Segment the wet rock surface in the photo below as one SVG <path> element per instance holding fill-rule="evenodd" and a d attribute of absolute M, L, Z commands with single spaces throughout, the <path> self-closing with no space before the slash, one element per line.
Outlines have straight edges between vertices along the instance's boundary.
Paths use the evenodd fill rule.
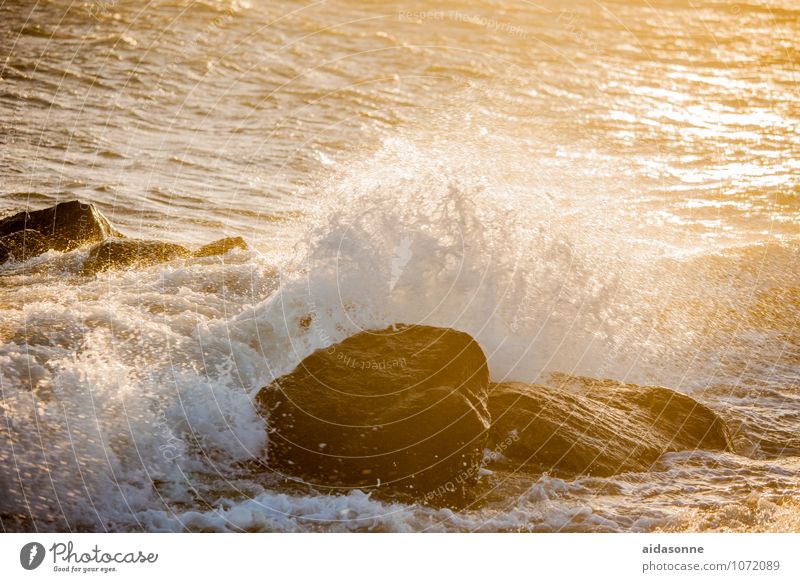
<path fill-rule="evenodd" d="M 135 267 L 144 267 L 190 256 L 192 252 L 180 245 L 161 241 L 118 238 L 111 238 L 92 246 L 83 268 L 84 274 L 94 274 L 105 270 Z"/>
<path fill-rule="evenodd" d="M 93 244 L 82 270 L 83 275 L 92 275 L 105 270 L 145 267 L 179 258 L 216 256 L 225 254 L 235 249 L 250 249 L 242 237 L 226 237 L 204 245 L 194 252 L 179 244 L 155 240 L 132 239 L 119 232 L 93 204 L 73 200 L 40 210 L 19 212 L 0 220 L 0 264 L 10 261 L 22 262 L 51 250 L 66 252 Z"/>
<path fill-rule="evenodd" d="M 486 405 L 489 375 L 486 360 L 480 347 L 469 335 L 449 329 L 412 325 L 399 325 L 394 328 L 363 332 L 305 358 L 292 373 L 285 375 L 257 393 L 257 402 L 270 425 L 268 466 L 319 488 L 367 488 L 445 505 L 463 505 L 477 479 L 489 424 Z"/>
<path fill-rule="evenodd" d="M 248 250 L 249 247 L 242 237 L 228 237 L 215 241 L 203 246 L 193 253 L 193 256 L 198 257 L 205 257 L 223 255 L 235 249 Z"/>
<path fill-rule="evenodd" d="M 41 235 L 40 243 L 48 249 L 67 251 L 86 245 L 98 242 L 112 236 L 123 237 L 94 205 L 75 200 L 58 204 L 41 210 L 21 212 L 0 220 L 0 238 L 24 231 L 35 231 Z"/>
<path fill-rule="evenodd" d="M 35 230 L 29 229 L 24 229 L 7 235 L 0 238 L 0 264 L 10 260 L 14 260 L 20 262 L 24 261 L 48 251 L 49 247 L 46 237 Z"/>
<path fill-rule="evenodd" d="M 518 465 L 531 465 L 568 474 L 607 476 L 625 472 L 650 470 L 663 453 L 687 450 L 730 450 L 731 442 L 725 423 L 711 409 L 688 396 L 666 388 L 642 386 L 564 376 L 560 387 L 512 383 L 492 384 L 488 407 L 492 417 L 490 444 L 513 437 L 502 453 L 509 461 Z"/>

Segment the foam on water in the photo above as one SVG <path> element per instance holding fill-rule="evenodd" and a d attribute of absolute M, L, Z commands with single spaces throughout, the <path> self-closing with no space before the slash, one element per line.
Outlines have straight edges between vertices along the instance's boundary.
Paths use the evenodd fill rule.
<path fill-rule="evenodd" d="M 351 531 L 391 532 L 504 531 L 530 530 L 553 531 L 587 525 L 593 529 L 611 531 L 619 525 L 592 512 L 586 504 L 561 503 L 560 498 L 573 487 L 561 480 L 543 476 L 517 499 L 513 500 L 500 511 L 496 509 L 459 513 L 446 509 L 437 509 L 378 501 L 357 489 L 345 495 L 294 495 L 267 492 L 243 501 L 224 500 L 216 510 L 203 512 L 191 511 L 169 515 L 163 512 L 150 512 L 145 516 L 152 530 L 171 531 L 185 529 L 192 531 L 271 531 L 275 532 L 324 531 L 346 532 Z"/>
<path fill-rule="evenodd" d="M 185 498 L 190 485 L 186 475 L 194 470 L 223 472 L 234 463 L 258 455 L 265 443 L 264 426 L 242 384 L 251 380 L 234 369 L 227 358 L 203 353 L 204 345 L 196 340 L 198 322 L 224 316 L 228 309 L 240 310 L 250 294 L 262 296 L 272 283 L 272 273 L 247 254 L 228 255 L 229 265 L 205 260 L 136 272 L 112 273 L 90 280 L 49 273 L 33 273 L 9 294 L 9 302 L 5 307 L 0 362 L 4 430 L 7 434 L 0 447 L 0 479 L 4 492 L 0 512 L 29 515 L 43 528 L 86 527 L 97 529 L 136 527 L 136 514 L 160 502 L 152 482 L 170 482 L 173 500 Z"/>
<path fill-rule="evenodd" d="M 21 265 L 6 265 L 0 359 L 4 438 L 0 447 L 0 511 L 43 529 L 340 530 L 582 530 L 650 529 L 675 518 L 670 509 L 592 509 L 597 489 L 544 476 L 523 493 L 488 508 L 462 514 L 379 502 L 359 492 L 329 496 L 280 492 L 261 482 L 241 491 L 235 481 L 245 461 L 265 456 L 266 428 L 251 399 L 270 380 L 291 370 L 306 355 L 361 330 L 408 322 L 457 328 L 475 336 L 488 356 L 492 378 L 536 381 L 554 370 L 624 380 L 643 378 L 684 389 L 710 381 L 734 384 L 743 371 L 729 355 L 733 347 L 743 357 L 757 343 L 766 357 L 793 344 L 792 310 L 768 294 L 750 322 L 753 290 L 769 291 L 800 280 L 791 260 L 796 247 L 772 247 L 755 266 L 751 255 L 759 248 L 689 257 L 653 252 L 611 221 L 597 225 L 586 210 L 603 197 L 604 180 L 575 197 L 555 188 L 546 169 L 526 164 L 495 142 L 496 159 L 477 154 L 473 146 L 458 140 L 429 144 L 408 137 L 388 140 L 377 153 L 340 169 L 315 187 L 317 204 L 293 227 L 298 243 L 293 255 L 265 257 L 256 252 L 234 252 L 223 259 L 188 259 L 142 270 L 104 273 L 89 280 L 78 275 L 87 251 L 48 254 Z M 749 372 L 752 378 L 791 378 L 797 368 L 768 368 Z M 725 354 L 728 360 L 693 368 L 700 347 L 704 354 Z"/>
<path fill-rule="evenodd" d="M 395 532 L 534 531 L 549 532 L 582 531 L 610 532 L 619 531 L 795 531 L 800 514 L 796 499 L 792 494 L 798 485 L 796 461 L 764 464 L 701 453 L 671 454 L 654 472 L 646 474 L 631 473 L 605 479 L 588 477 L 567 481 L 547 475 L 531 479 L 532 483 L 517 490 L 505 499 L 481 507 L 460 512 L 379 501 L 358 490 L 339 495 L 310 495 L 264 492 L 243 500 L 224 498 L 213 510 L 176 512 L 150 511 L 143 515 L 149 528 L 158 531 L 260 531 L 283 532 L 310 531 L 388 531 Z M 724 492 L 707 484 L 713 474 L 715 483 L 724 483 L 727 488 Z"/>

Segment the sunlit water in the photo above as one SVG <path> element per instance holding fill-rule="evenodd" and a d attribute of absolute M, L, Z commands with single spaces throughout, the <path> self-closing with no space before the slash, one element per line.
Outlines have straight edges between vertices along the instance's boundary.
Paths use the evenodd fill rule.
<path fill-rule="evenodd" d="M 510 530 L 515 531 L 800 530 L 800 93 L 798 89 L 800 10 L 791 0 L 616 2 L 277 2 L 91 1 L 5 2 L 0 5 L 0 214 L 76 198 L 94 202 L 126 234 L 198 245 L 225 235 L 244 235 L 252 251 L 88 278 L 79 275 L 85 249 L 0 267 L 0 514 L 6 530 Z M 253 394 L 311 352 L 362 328 L 400 321 L 456 327 L 474 335 L 488 356 L 493 380 L 545 381 L 557 371 L 684 390 L 718 411 L 735 431 L 736 453 L 685 452 L 666 455 L 651 472 L 569 480 L 522 471 L 492 476 L 493 495 L 482 506 L 457 512 L 378 501 L 359 491 L 337 496 L 282 490 L 269 475 L 252 476 L 242 464 L 265 451 L 265 425 L 252 406 Z"/>

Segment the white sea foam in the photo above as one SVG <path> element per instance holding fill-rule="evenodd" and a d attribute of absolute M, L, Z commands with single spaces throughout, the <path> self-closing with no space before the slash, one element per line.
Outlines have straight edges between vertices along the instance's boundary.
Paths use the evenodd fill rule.
<path fill-rule="evenodd" d="M 358 492 L 342 495 L 287 494 L 258 484 L 239 502 L 238 495 L 211 497 L 215 510 L 195 508 L 198 482 L 218 481 L 223 491 L 243 461 L 265 456 L 266 428 L 251 399 L 268 381 L 290 370 L 304 357 L 359 330 L 406 322 L 453 327 L 476 336 L 487 355 L 493 379 L 537 380 L 553 370 L 628 380 L 649 377 L 678 388 L 699 348 L 689 340 L 708 323 L 740 322 L 747 289 L 768 289 L 798 274 L 784 267 L 793 250 L 770 254 L 739 288 L 729 281 L 750 259 L 722 255 L 690 259 L 668 258 L 655 265 L 622 235 L 599 225 L 576 228 L 544 169 L 532 167 L 525 173 L 511 154 L 491 165 L 461 143 L 425 147 L 411 139 L 393 139 L 369 159 L 351 164 L 317 187 L 319 204 L 293 226 L 298 252 L 285 259 L 268 259 L 255 252 L 234 252 L 224 259 L 184 260 L 142 270 L 107 272 L 89 280 L 78 275 L 85 251 L 56 254 L 8 268 L 1 326 L 0 380 L 4 437 L 0 445 L 0 512 L 31 517 L 40 529 L 291 530 L 479 530 L 650 529 L 671 516 L 667 509 L 635 515 L 612 504 L 598 511 L 583 486 L 544 476 L 523 495 L 485 509 L 461 513 L 387 503 Z M 760 311 L 749 336 L 702 333 L 704 354 L 756 342 L 768 354 L 784 345 L 769 338 L 791 332 L 789 311 Z M 725 380 L 735 379 L 742 369 L 720 365 L 709 372 Z M 720 291 L 703 304 L 709 288 Z"/>
<path fill-rule="evenodd" d="M 234 366 L 228 355 L 205 354 L 195 332 L 200 322 L 223 317 L 233 303 L 238 312 L 253 294 L 263 293 L 271 284 L 271 272 L 242 256 L 226 265 L 205 262 L 181 263 L 142 271 L 106 274 L 94 280 L 34 274 L 10 294 L 3 323 L 4 342 L 0 346 L 0 378 L 4 437 L 0 445 L 0 480 L 4 494 L 0 500 L 0 512 L 30 516 L 42 528 L 86 527 L 96 529 L 137 527 L 137 513 L 162 502 L 152 482 L 169 482 L 171 501 L 185 499 L 189 485 L 186 475 L 193 471 L 223 471 L 238 461 L 262 455 L 266 439 L 263 421 L 255 412 L 248 391 L 252 379 Z"/>

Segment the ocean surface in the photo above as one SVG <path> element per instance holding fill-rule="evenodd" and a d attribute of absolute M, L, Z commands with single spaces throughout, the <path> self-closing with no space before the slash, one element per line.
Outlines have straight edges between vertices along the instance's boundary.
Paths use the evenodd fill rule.
<path fill-rule="evenodd" d="M 243 236 L 253 248 L 217 258 L 177 260 L 163 265 L 83 276 L 86 248 L 0 265 L 0 523 L 11 531 L 800 531 L 800 4 L 791 0 L 696 0 L 360 2 L 55 0 L 0 2 L 0 216 L 76 198 L 94 203 L 126 235 L 198 246 L 223 236 Z M 735 452 L 670 452 L 649 472 L 569 479 L 518 472 L 492 476 L 494 495 L 461 511 L 379 500 L 360 490 L 334 495 L 281 487 L 271 475 L 247 472 L 246 463 L 266 450 L 266 425 L 253 406 L 255 392 L 315 350 L 364 329 L 382 328 L 397 321 L 451 327 L 471 333 L 488 357 L 492 379 L 545 383 L 556 372 L 673 388 L 715 409 L 733 431 Z"/>

